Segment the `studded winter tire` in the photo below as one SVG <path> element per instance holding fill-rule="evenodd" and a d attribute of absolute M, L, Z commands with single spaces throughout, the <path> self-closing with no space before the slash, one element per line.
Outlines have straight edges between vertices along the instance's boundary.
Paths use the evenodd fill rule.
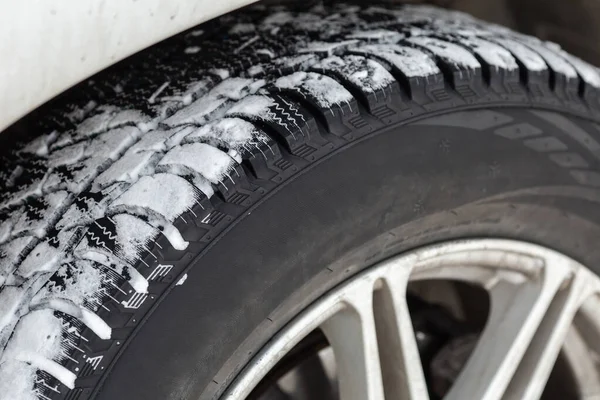
<path fill-rule="evenodd" d="M 341 400 L 393 398 L 402 391 L 412 400 L 438 396 L 495 399 L 507 393 L 533 399 L 544 388 L 514 382 L 517 376 L 548 378 L 566 332 L 571 319 L 584 319 L 589 329 L 577 331 L 587 347 L 595 346 L 593 306 L 582 306 L 597 294 L 595 283 L 580 292 L 590 296 L 570 303 L 561 296 L 581 280 L 595 282 L 600 262 L 600 75 L 597 69 L 545 42 L 454 12 L 422 6 L 360 6 L 339 4 L 294 8 L 256 6 L 222 17 L 159 44 L 93 77 L 12 127 L 3 135 L 0 179 L 0 400 L 100 400 L 253 398 L 302 399 L 288 389 L 272 389 L 314 343 L 321 350 L 331 345 L 337 359 Z M 411 353 L 422 360 L 424 374 L 400 364 L 414 384 L 390 385 L 384 353 L 397 347 L 369 347 L 351 342 L 352 318 L 343 323 L 319 322 L 309 334 L 297 321 L 309 321 L 334 293 L 352 309 L 356 282 L 372 282 L 369 307 L 380 304 L 376 293 L 390 279 L 384 261 L 400 258 L 397 265 L 427 263 L 436 251 L 464 264 L 499 265 L 513 273 L 499 272 L 480 286 L 488 289 L 543 278 L 556 283 L 548 301 L 538 321 L 520 320 L 528 333 L 516 329 L 515 340 L 529 338 L 523 352 L 512 354 L 515 368 L 522 359 L 543 361 L 535 371 L 507 372 L 504 357 L 489 356 L 495 372 L 489 374 L 490 386 L 442 389 L 420 348 Z M 362 376 L 352 368 L 339 365 L 350 342 L 358 358 L 346 365 L 381 365 L 384 377 Z M 440 303 L 424 314 L 445 322 L 453 311 Z M 431 362 L 449 352 L 453 342 L 446 333 Z M 438 280 L 447 275 L 415 271 L 410 279 Z M 558 344 L 554 353 L 535 353 L 538 341 Z M 563 314 L 562 300 L 582 318 Z M 386 325 L 374 315 L 379 340 Z M 481 283 L 486 271 L 465 280 Z M 574 385 L 574 392 L 590 390 L 591 386 Z M 501 299 L 522 296 L 517 289 Z M 494 327 L 511 335 L 507 324 Z M 465 381 L 453 375 L 449 385 Z M 289 332 L 305 332 L 292 340 Z M 554 314 L 567 318 L 547 321 Z M 467 295 L 466 304 L 478 302 Z"/>

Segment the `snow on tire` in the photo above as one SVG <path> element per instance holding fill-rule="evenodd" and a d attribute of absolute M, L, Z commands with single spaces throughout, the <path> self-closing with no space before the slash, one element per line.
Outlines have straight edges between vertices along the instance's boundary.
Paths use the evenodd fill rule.
<path fill-rule="evenodd" d="M 149 315 L 153 305 L 186 277 L 189 260 L 208 246 L 252 205 L 311 165 L 372 132 L 435 111 L 477 104 L 558 104 L 577 113 L 597 113 L 600 78 L 596 69 L 549 44 L 476 20 L 465 14 L 421 6 L 359 7 L 340 4 L 303 10 L 259 6 L 229 15 L 157 45 L 91 79 L 15 127 L 26 126 L 30 140 L 16 143 L 2 158 L 0 180 L 0 400 L 89 399 L 137 325 Z"/>

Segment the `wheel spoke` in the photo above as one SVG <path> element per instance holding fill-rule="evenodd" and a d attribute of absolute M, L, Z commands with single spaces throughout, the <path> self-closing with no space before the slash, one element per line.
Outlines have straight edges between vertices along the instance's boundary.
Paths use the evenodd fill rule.
<path fill-rule="evenodd" d="M 391 399 L 424 400 L 429 399 L 428 392 L 414 331 L 406 299 L 406 289 L 410 272 L 410 268 L 397 268 L 385 275 L 382 288 L 375 293 L 375 313 L 377 325 L 378 342 L 380 347 L 380 356 L 383 374 L 383 379 L 386 398 Z"/>
<path fill-rule="evenodd" d="M 532 400 L 539 399 L 542 393 L 571 326 L 576 313 L 582 302 L 591 292 L 587 283 L 589 277 L 580 270 L 575 276 L 569 286 L 559 291 L 550 306 L 515 374 L 507 390 L 505 398 L 510 399 Z"/>
<path fill-rule="evenodd" d="M 333 349 L 336 359 L 340 392 L 340 398 L 344 400 L 382 400 L 384 393 L 380 366 L 372 298 L 373 281 L 365 281 L 356 286 L 344 299 L 348 307 L 327 320 L 321 327 Z"/>
<path fill-rule="evenodd" d="M 485 400 L 501 399 L 519 364 L 525 354 L 536 331 L 548 310 L 552 314 L 551 304 L 560 286 L 568 276 L 570 270 L 565 266 L 549 267 L 533 281 L 516 283 L 501 279 L 494 282 L 494 286 L 490 288 L 491 308 L 487 325 L 471 357 L 445 399 L 454 400 L 473 398 Z M 561 314 L 560 299 L 557 299 L 558 314 Z"/>

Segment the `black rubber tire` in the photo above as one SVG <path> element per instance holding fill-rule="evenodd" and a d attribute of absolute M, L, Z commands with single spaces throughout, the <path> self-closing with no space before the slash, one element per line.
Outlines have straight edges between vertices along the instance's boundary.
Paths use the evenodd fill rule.
<path fill-rule="evenodd" d="M 269 338 L 316 298 L 352 275 L 394 254 L 443 240 L 474 237 L 516 238 L 554 248 L 593 268 L 600 265 L 600 252 L 596 243 L 600 233 L 600 110 L 598 70 L 550 45 L 452 12 L 420 7 L 361 7 L 341 5 L 317 6 L 307 11 L 257 7 L 236 12 L 158 45 L 96 77 L 11 129 L 5 140 L 27 131 L 36 137 L 30 142 L 12 143 L 0 169 L 0 288 L 0 399 L 217 399 L 236 375 Z"/>

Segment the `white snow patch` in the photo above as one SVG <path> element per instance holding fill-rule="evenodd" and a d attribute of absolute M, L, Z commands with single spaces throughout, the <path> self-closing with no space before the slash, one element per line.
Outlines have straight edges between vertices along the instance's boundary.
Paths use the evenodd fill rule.
<path fill-rule="evenodd" d="M 81 192 L 93 176 L 98 173 L 98 169 L 109 161 L 116 161 L 125 150 L 133 144 L 142 133 L 137 127 L 126 126 L 126 127 L 114 129 L 95 138 L 90 142 L 81 143 L 84 147 L 84 151 L 85 163 L 78 164 L 79 168 L 73 171 L 73 179 L 66 181 L 67 189 L 73 192 Z M 51 171 L 48 179 L 43 186 L 46 189 L 52 188 L 52 184 L 65 182 L 57 171 Z"/>
<path fill-rule="evenodd" d="M 95 183 L 94 187 L 98 189 L 117 181 L 134 181 L 149 168 L 152 166 L 154 158 L 152 154 L 134 154 L 142 149 L 166 150 L 165 141 L 169 133 L 162 131 L 158 132 L 154 131 L 144 135 L 141 140 L 130 149 L 127 154 L 111 165 L 108 170 L 104 171 Z M 97 149 L 96 158 L 99 163 L 105 159 L 101 158 L 104 148 L 108 147 L 106 141 L 94 145 L 86 146 L 84 150 L 84 155 L 93 148 Z M 126 143 L 112 143 L 114 149 L 123 146 L 127 143 L 127 136 L 118 138 L 120 132 L 112 132 L 106 139 L 115 138 L 112 142 L 118 139 Z M 77 173 L 83 176 L 89 170 L 91 173 L 93 165 Z M 108 158 L 117 158 L 117 154 L 111 154 L 109 148 L 107 148 Z M 83 157 L 80 150 L 76 158 Z M 60 159 L 61 163 L 66 161 L 73 162 L 69 160 Z M 133 129 L 136 136 L 139 131 Z"/>
<path fill-rule="evenodd" d="M 203 124 L 207 119 L 227 102 L 230 100 L 226 97 L 220 96 L 213 96 L 210 95 L 200 98 L 187 107 L 182 109 L 164 121 L 165 125 L 174 126 L 186 124 Z"/>
<path fill-rule="evenodd" d="M 293 74 L 278 78 L 275 84 L 277 87 L 291 89 L 295 88 L 299 88 L 308 78 L 308 72 L 295 72 Z"/>
<path fill-rule="evenodd" d="M 315 73 L 309 72 L 296 72 L 290 75 L 282 77 L 276 80 L 275 86 L 284 89 L 300 89 L 314 98 L 320 107 L 327 108 L 343 103 L 347 103 L 353 99 L 351 93 L 346 90 L 342 85 L 330 77 Z"/>
<path fill-rule="evenodd" d="M 185 274 L 180 278 L 176 284 L 176 286 L 180 286 L 184 284 L 188 277 L 188 275 L 187 273 Z"/>
<path fill-rule="evenodd" d="M 228 148 L 232 148 L 238 150 L 244 147 L 254 138 L 260 134 L 253 124 L 239 118 L 223 118 L 223 119 L 201 127 L 185 136 L 183 143 L 190 143 L 200 141 L 204 141 L 214 146 L 224 145 Z"/>
<path fill-rule="evenodd" d="M 167 136 L 169 137 L 165 142 L 165 149 L 170 149 L 176 146 L 180 145 L 184 138 L 196 129 L 198 129 L 194 126 L 186 126 L 182 128 L 181 127 L 171 130 Z"/>
<path fill-rule="evenodd" d="M 550 49 L 542 42 L 536 39 L 527 37 L 522 37 L 519 41 L 540 55 L 551 69 L 556 72 L 565 76 L 569 79 L 573 79 L 577 78 L 577 72 L 573 66 L 556 52 Z"/>
<path fill-rule="evenodd" d="M 70 264 L 63 264 L 56 272 L 57 276 L 63 279 L 65 285 L 56 285 L 51 281 L 38 292 L 31 302 L 31 308 L 49 308 L 67 313 L 79 319 L 101 338 L 105 339 L 110 338 L 111 330 L 109 326 L 99 317 L 91 311 L 86 308 L 84 304 L 91 301 L 96 298 L 105 278 L 105 274 L 99 269 L 95 267 L 91 261 L 83 260 L 78 260 Z"/>
<path fill-rule="evenodd" d="M 62 334 L 63 328 L 60 320 L 54 316 L 54 311 L 50 309 L 32 310 L 22 317 L 17 324 L 11 339 L 7 344 L 0 360 L 0 364 L 16 361 L 24 362 L 50 374 L 70 388 L 74 388 L 75 375 L 55 361 L 63 358 L 62 341 Z M 29 383 L 28 391 L 33 388 L 35 380 L 35 374 L 24 374 L 32 379 Z M 19 371 L 26 372 L 21 368 L 12 363 Z"/>
<path fill-rule="evenodd" d="M 518 65 L 514 58 L 509 51 L 495 43 L 481 39 L 472 37 L 470 38 L 465 38 L 461 39 L 461 43 L 469 47 L 485 61 L 491 66 L 512 71 L 518 69 Z"/>
<path fill-rule="evenodd" d="M 106 216 L 106 210 L 109 203 L 128 188 L 128 185 L 122 182 L 116 182 L 103 189 L 93 188 L 93 191 L 101 191 L 104 197 L 98 201 L 95 199 L 85 196 L 85 194 L 80 194 L 80 198 L 85 204 L 87 208 L 82 211 L 76 204 L 72 204 L 66 211 L 56 225 L 59 230 L 59 236 L 66 235 L 65 238 L 68 241 L 72 236 L 73 232 L 69 233 L 66 229 L 71 228 L 75 229 L 78 226 L 86 225 L 97 219 Z"/>
<path fill-rule="evenodd" d="M 186 249 L 189 244 L 182 236 L 180 232 L 174 225 L 169 223 L 164 226 L 162 232 L 174 249 L 182 251 Z"/>
<path fill-rule="evenodd" d="M 433 20 L 442 20 L 453 23 L 463 22 L 471 22 L 475 21 L 475 18 L 464 12 L 445 9 L 439 7 L 428 5 L 408 5 L 404 8 L 391 10 L 392 12 L 401 17 L 404 15 L 408 14 L 421 19 L 426 18 Z"/>
<path fill-rule="evenodd" d="M 12 323 L 14 324 L 13 320 L 19 316 L 18 313 L 19 309 L 24 298 L 25 290 L 23 287 L 13 286 L 5 286 L 0 292 L 0 333 L 7 333 L 3 330 Z"/>
<path fill-rule="evenodd" d="M 106 322 L 93 312 L 82 306 L 77 305 L 68 299 L 60 298 L 52 298 L 48 299 L 38 299 L 38 303 L 32 302 L 32 308 L 47 308 L 65 313 L 78 319 L 91 330 L 100 338 L 106 340 L 111 338 L 112 331 L 110 327 Z"/>
<path fill-rule="evenodd" d="M 106 106 L 102 106 L 96 109 L 99 112 L 81 122 L 76 129 L 77 136 L 81 139 L 107 129 L 110 127 L 110 123 L 115 116 L 119 111 L 118 107 Z"/>
<path fill-rule="evenodd" d="M 232 53 L 237 54 L 244 49 L 249 46 L 253 43 L 260 39 L 261 38 L 257 35 L 254 36 L 246 41 L 237 48 L 232 51 L 234 52 Z"/>
<path fill-rule="evenodd" d="M 8 360 L 0 362 L 0 374 L 3 378 L 0 382 L 0 400 L 39 400 L 39 398 L 32 389 L 37 376 L 37 367 L 24 362 L 13 360 Z"/>
<path fill-rule="evenodd" d="M 28 278 L 39 272 L 51 272 L 60 263 L 61 259 L 64 255 L 61 249 L 49 245 L 47 241 L 44 241 L 35 246 L 20 265 L 17 271 L 19 275 L 25 278 Z"/>
<path fill-rule="evenodd" d="M 372 44 L 350 49 L 355 53 L 372 55 L 381 59 L 389 63 L 400 71 L 404 75 L 408 78 L 425 77 L 432 75 L 440 74 L 441 72 L 432 58 L 424 52 L 414 48 L 397 45 L 386 45 Z"/>
<path fill-rule="evenodd" d="M 159 99 L 158 100 L 164 104 L 158 107 L 158 115 L 162 118 L 166 118 L 166 112 L 173 107 L 179 107 L 180 105 L 187 106 L 191 104 L 194 98 L 197 98 L 204 94 L 205 94 L 213 80 L 212 78 L 208 77 L 208 78 L 189 84 L 183 92 L 176 95 L 164 96 Z M 172 103 L 181 103 L 176 105 Z"/>
<path fill-rule="evenodd" d="M 225 69 L 213 69 L 209 70 L 209 72 L 214 74 L 221 78 L 223 80 L 229 78 L 230 74 L 229 70 Z"/>
<path fill-rule="evenodd" d="M 36 353 L 29 351 L 23 351 L 15 355 L 15 360 L 27 363 L 38 368 L 38 369 L 46 372 L 55 378 L 70 389 L 74 389 L 75 385 L 76 375 L 65 367 L 53 360 L 43 357 Z"/>
<path fill-rule="evenodd" d="M 306 12 L 304 13 L 300 13 L 295 16 L 295 20 L 293 24 L 294 28 L 310 32 L 319 32 L 317 33 L 325 32 L 329 36 L 336 36 L 342 32 L 341 20 L 345 20 L 351 16 L 337 13 L 326 15 L 322 14 L 318 15 L 311 12 Z"/>
<path fill-rule="evenodd" d="M 147 293 L 149 284 L 146 278 L 137 271 L 134 267 L 126 265 L 120 265 L 123 263 L 113 255 L 104 254 L 96 250 L 88 249 L 78 256 L 82 259 L 95 262 L 108 268 L 114 269 L 117 273 L 122 274 L 127 273 L 130 277 L 128 282 L 137 293 Z"/>
<path fill-rule="evenodd" d="M 226 177 L 234 165 L 234 160 L 222 151 L 210 145 L 203 143 L 191 143 L 182 145 L 171 150 L 164 156 L 159 165 L 181 165 L 191 169 L 210 181 L 211 183 L 216 184 L 221 183 L 224 177 Z"/>
<path fill-rule="evenodd" d="M 18 213 L 13 213 L 15 214 L 12 214 L 6 219 L 0 222 L 0 244 L 4 243 L 5 242 L 10 238 L 11 234 L 14 224 L 14 220 L 18 218 L 16 214 Z M 21 208 L 19 212 L 23 212 L 23 208 Z"/>
<path fill-rule="evenodd" d="M 66 285 L 56 286 L 51 282 L 36 295 L 37 301 L 53 299 L 54 298 L 66 299 L 78 306 L 83 306 L 86 300 L 88 301 L 95 297 L 98 291 L 101 287 L 104 274 L 99 268 L 94 267 L 91 261 L 79 260 L 70 264 L 64 264 L 54 273 L 59 277 L 65 281 Z"/>
<path fill-rule="evenodd" d="M 71 111 L 64 115 L 73 123 L 76 123 L 84 119 L 86 115 L 96 108 L 99 105 L 95 101 L 91 100 L 87 104 L 82 107 L 76 107 Z"/>
<path fill-rule="evenodd" d="M 166 150 L 165 141 L 168 136 L 168 131 L 160 130 L 156 130 L 147 133 L 142 136 L 139 141 L 132 145 L 129 149 L 127 153 L 136 153 L 144 151 L 162 151 Z"/>
<path fill-rule="evenodd" d="M 346 41 L 332 42 L 321 42 L 317 41 L 311 42 L 303 46 L 298 48 L 297 51 L 299 54 L 306 53 L 321 53 L 330 56 L 335 54 L 341 52 L 346 49 L 350 46 L 358 43 L 358 40 L 344 40 Z"/>
<path fill-rule="evenodd" d="M 133 124 L 141 126 L 150 123 L 150 117 L 145 115 L 141 111 L 135 110 L 122 110 L 115 115 L 110 123 L 108 128 L 111 129 L 118 126 L 126 124 Z"/>
<path fill-rule="evenodd" d="M 185 47 L 184 53 L 187 54 L 194 54 L 198 53 L 201 49 L 200 47 L 196 46 L 191 46 L 186 48 Z"/>
<path fill-rule="evenodd" d="M 136 125 L 141 132 L 146 133 L 157 128 L 158 126 L 159 119 L 158 118 L 154 118 L 154 119 L 136 124 Z"/>
<path fill-rule="evenodd" d="M 267 27 L 271 25 L 283 25 L 294 21 L 295 19 L 293 15 L 288 11 L 280 11 L 272 14 L 268 16 L 262 21 L 261 26 Z"/>
<path fill-rule="evenodd" d="M 209 116 L 213 114 L 227 102 L 231 100 L 238 100 L 248 95 L 253 93 L 260 88 L 252 85 L 256 82 L 252 79 L 232 78 L 224 81 L 217 85 L 206 95 L 200 98 L 187 107 L 179 111 L 164 121 L 165 124 L 172 126 L 187 124 L 202 124 L 206 122 Z"/>
<path fill-rule="evenodd" d="M 366 92 L 372 92 L 386 88 L 395 81 L 392 75 L 379 63 L 361 56 L 350 55 L 343 58 L 336 56 L 329 57 L 314 65 L 314 68 L 321 68 L 325 70 L 337 71 L 347 77 L 352 83 Z"/>
<path fill-rule="evenodd" d="M 58 132 L 54 131 L 52 132 L 38 137 L 27 144 L 20 152 L 26 153 L 35 154 L 39 156 L 44 156 L 48 155 L 49 151 L 49 146 L 54 143 L 58 136 Z"/>
<path fill-rule="evenodd" d="M 56 167 L 64 165 L 68 165 L 73 164 L 82 159 L 83 159 L 85 155 L 86 143 L 79 143 L 57 150 L 55 150 L 48 159 L 48 167 Z"/>
<path fill-rule="evenodd" d="M 229 30 L 230 35 L 231 34 L 241 34 L 248 33 L 256 31 L 256 26 L 252 23 L 239 23 L 235 25 Z"/>
<path fill-rule="evenodd" d="M 79 141 L 80 141 L 105 131 L 127 124 L 138 124 L 143 122 L 147 122 L 150 118 L 137 110 L 128 110 L 112 106 L 103 106 L 95 110 L 100 112 L 86 119 L 78 125 L 74 132 L 68 132 L 61 134 L 54 144 L 49 147 L 53 148 L 60 147 Z"/>
<path fill-rule="evenodd" d="M 547 64 L 541 56 L 529 48 L 515 40 L 499 37 L 486 37 L 486 40 L 492 41 L 502 46 L 513 54 L 515 58 L 523 64 L 527 69 L 538 72 L 547 70 L 548 68 Z"/>
<path fill-rule="evenodd" d="M 2 360 L 11 359 L 17 359 L 14 356 L 22 351 L 30 351 L 36 353 L 45 358 L 52 359 L 61 355 L 61 341 L 62 325 L 60 320 L 54 316 L 54 310 L 44 309 L 42 310 L 35 310 L 30 312 L 21 318 L 16 327 L 12 338 L 8 343 L 5 350 L 2 355 Z"/>
<path fill-rule="evenodd" d="M 14 192 L 4 201 L 0 201 L 0 207 L 7 209 L 7 208 L 19 205 L 27 200 L 28 197 L 32 196 L 41 197 L 44 193 L 43 188 L 47 183 L 49 179 L 50 175 L 46 169 L 46 171 L 42 178 L 38 178 L 20 190 Z M 18 175 L 20 175 L 23 170 L 20 166 L 15 169 L 20 171 Z"/>
<path fill-rule="evenodd" d="M 259 90 L 260 89 L 266 85 L 266 80 L 264 79 L 259 79 L 255 81 L 248 86 L 248 93 L 253 94 L 258 92 Z"/>
<path fill-rule="evenodd" d="M 147 243 L 151 240 L 158 234 L 158 230 L 149 224 L 134 216 L 126 214 L 121 214 L 110 217 L 115 221 L 117 240 L 120 246 L 118 255 L 132 265 L 139 260 L 138 257 L 141 251 L 145 250 Z"/>
<path fill-rule="evenodd" d="M 171 174 L 177 176 L 183 177 L 191 182 L 192 185 L 197 189 L 199 194 L 201 193 L 210 198 L 214 193 L 214 189 L 209 181 L 204 177 L 193 170 L 181 164 L 164 164 L 162 165 L 157 165 L 156 171 L 162 173 Z"/>
<path fill-rule="evenodd" d="M 132 183 L 138 180 L 140 176 L 152 172 L 152 166 L 153 162 L 156 158 L 156 152 L 147 151 L 136 153 L 128 153 L 113 164 L 96 178 L 93 184 L 95 189 L 101 189 L 116 182 L 128 182 Z"/>
<path fill-rule="evenodd" d="M 153 176 L 144 176 L 113 202 L 109 207 L 112 208 L 122 205 L 146 208 L 154 211 L 161 215 L 167 220 L 172 222 L 195 204 L 197 198 L 197 194 L 194 188 L 184 178 L 170 174 L 159 173 Z M 165 164 L 165 157 L 161 163 Z"/>
<path fill-rule="evenodd" d="M 262 116 L 267 115 L 271 112 L 270 109 L 274 105 L 274 101 L 269 97 L 261 95 L 250 95 L 234 105 L 227 111 L 226 115 L 240 115 L 258 118 Z"/>
<path fill-rule="evenodd" d="M 272 59 L 276 57 L 276 55 L 273 51 L 269 49 L 263 48 L 264 49 L 259 49 L 255 50 L 255 53 L 258 54 L 262 54 L 266 55 L 270 58 Z"/>
<path fill-rule="evenodd" d="M 186 106 L 192 103 L 193 99 L 193 94 L 184 94 L 186 95 L 165 96 L 160 98 L 159 100 L 164 103 L 163 106 L 159 106 L 158 114 L 163 118 L 165 117 L 167 112 L 174 107 L 178 107 L 179 105 L 174 106 L 173 103 L 181 103 L 181 105 Z"/>
<path fill-rule="evenodd" d="M 572 55 L 566 52 L 558 45 L 554 43 L 550 42 L 544 42 L 552 49 L 559 54 L 573 66 L 581 77 L 583 81 L 592 86 L 596 88 L 600 88 L 600 74 L 597 68 L 575 56 Z"/>
<path fill-rule="evenodd" d="M 135 292 L 140 293 L 148 293 L 149 281 L 133 267 L 127 267 L 127 271 L 130 277 L 129 282 L 130 286 L 131 285 Z"/>
<path fill-rule="evenodd" d="M 81 258 L 84 259 L 96 262 L 100 264 L 105 266 L 110 267 L 112 263 L 111 262 L 109 257 L 105 254 L 96 251 L 90 250 L 88 250 L 81 255 Z"/>
<path fill-rule="evenodd" d="M 280 57 L 273 60 L 273 63 L 280 67 L 290 68 L 294 70 L 308 69 L 308 68 L 316 63 L 319 59 L 316 55 L 312 54 L 300 54 L 300 55 Z"/>
<path fill-rule="evenodd" d="M 85 324 L 91 330 L 100 338 L 106 340 L 110 339 L 112 334 L 112 330 L 108 324 L 96 314 L 90 311 L 83 307 L 80 306 L 81 316 L 75 316 Z M 60 300 L 52 300 L 56 302 Z"/>
<path fill-rule="evenodd" d="M 375 41 L 381 44 L 384 43 L 396 43 L 406 37 L 405 34 L 394 31 L 383 29 L 377 29 L 373 30 L 362 30 L 356 31 L 350 34 L 346 35 L 346 39 L 355 39 L 371 41 Z"/>
<path fill-rule="evenodd" d="M 148 99 L 149 100 L 147 100 L 149 104 L 154 104 L 158 96 L 169 86 L 170 82 L 169 81 L 165 81 Z"/>
<path fill-rule="evenodd" d="M 60 191 L 49 193 L 44 197 L 45 209 L 39 209 L 30 205 L 25 205 L 22 212 L 16 214 L 11 234 L 14 236 L 22 236 L 23 233 L 28 233 L 40 238 L 45 238 L 48 227 L 48 221 L 53 219 L 59 216 L 60 211 L 64 205 L 65 201 L 69 196 L 69 192 Z M 36 217 L 30 218 L 29 213 L 25 210 L 36 214 Z"/>
<path fill-rule="evenodd" d="M 250 76 L 254 76 L 265 73 L 264 72 L 264 68 L 260 65 L 254 65 L 247 70 L 248 75 Z"/>
<path fill-rule="evenodd" d="M 480 64 L 474 55 L 464 48 L 456 44 L 429 37 L 411 37 L 406 41 L 425 48 L 446 61 L 465 68 L 476 69 L 480 69 Z"/>

